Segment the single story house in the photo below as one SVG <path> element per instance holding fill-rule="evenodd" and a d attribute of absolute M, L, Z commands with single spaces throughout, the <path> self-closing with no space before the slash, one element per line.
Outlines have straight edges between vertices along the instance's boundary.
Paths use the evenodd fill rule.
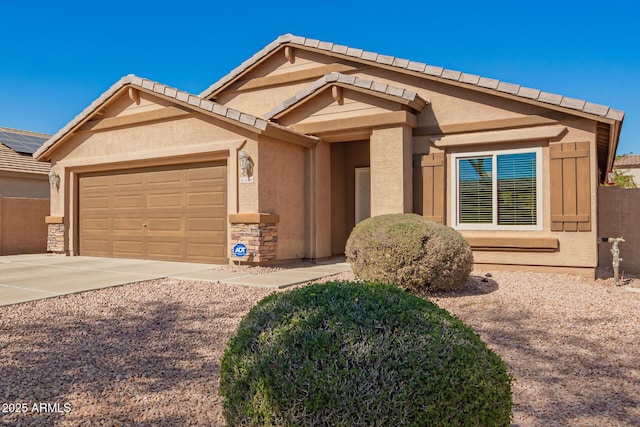
<path fill-rule="evenodd" d="M 342 253 L 351 228 L 366 216 L 412 211 L 457 229 L 471 242 L 477 267 L 553 271 L 593 276 L 597 262 L 597 187 L 613 164 L 624 113 L 609 107 L 488 78 L 318 40 L 284 34 L 197 96 L 132 74 L 122 78 L 34 153 L 38 161 L 50 162 L 61 186 L 51 196 L 50 232 L 61 237 L 50 251 L 68 254 L 224 263 L 235 260 L 258 263 L 303 259 L 320 260 Z M 246 244 L 247 254 L 238 259 L 231 250 L 237 242 Z"/>
<path fill-rule="evenodd" d="M 626 154 L 628 155 L 619 156 L 615 159 L 614 164 L 614 168 L 618 170 L 624 174 L 632 176 L 635 184 L 640 186 L 640 154 Z"/>
<path fill-rule="evenodd" d="M 30 253 L 42 253 L 46 251 L 47 245 L 47 227 L 44 222 L 49 212 L 49 182 L 48 175 L 50 168 L 49 163 L 38 162 L 31 156 L 51 135 L 0 127 L 0 255 L 8 255 Z"/>
<path fill-rule="evenodd" d="M 51 137 L 51 135 L 0 127 L 0 196 L 47 199 L 49 198 L 49 187 L 48 174 L 51 167 L 48 163 L 37 162 L 31 155 Z"/>

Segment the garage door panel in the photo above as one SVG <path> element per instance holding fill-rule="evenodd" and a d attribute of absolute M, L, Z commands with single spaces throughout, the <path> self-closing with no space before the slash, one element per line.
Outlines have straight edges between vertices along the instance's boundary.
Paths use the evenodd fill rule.
<path fill-rule="evenodd" d="M 180 208 L 182 205 L 182 195 L 179 193 L 162 193 L 160 194 L 149 194 L 147 197 L 147 206 L 150 208 L 168 208 L 175 207 Z"/>
<path fill-rule="evenodd" d="M 96 253 L 102 253 L 109 250 L 109 245 L 110 243 L 108 239 L 86 239 L 84 243 L 84 249 L 87 254 Z"/>
<path fill-rule="evenodd" d="M 151 185 L 157 184 L 168 185 L 174 184 L 180 186 L 183 181 L 183 170 L 165 170 L 163 171 L 156 171 L 148 173 L 148 183 Z"/>
<path fill-rule="evenodd" d="M 169 258 L 174 259 L 183 259 L 182 250 L 182 246 L 181 242 L 163 241 L 150 241 L 147 246 L 148 248 L 148 257 L 151 259 L 165 259 Z"/>
<path fill-rule="evenodd" d="M 112 176 L 113 185 L 118 186 L 122 188 L 139 187 L 143 186 L 144 180 L 144 173 L 124 173 L 126 174 L 116 175 Z"/>
<path fill-rule="evenodd" d="M 143 229 L 143 220 L 140 218 L 112 218 L 113 230 L 115 233 L 120 232 L 135 232 L 142 233 Z"/>
<path fill-rule="evenodd" d="M 224 205 L 224 203 L 226 200 L 226 195 L 221 192 L 191 192 L 187 194 L 187 207 L 212 207 Z"/>
<path fill-rule="evenodd" d="M 226 221 L 220 218 L 188 218 L 186 224 L 186 231 L 189 233 L 216 232 L 223 232 L 225 229 Z"/>
<path fill-rule="evenodd" d="M 183 234 L 184 229 L 183 222 L 183 218 L 179 217 L 173 218 L 149 218 L 147 222 L 148 226 L 148 233 L 165 232 L 172 232 L 180 234 Z"/>
<path fill-rule="evenodd" d="M 206 168 L 197 168 L 191 169 L 187 171 L 187 178 L 189 182 L 196 183 L 204 183 L 209 186 L 212 183 L 218 182 L 218 183 L 226 181 L 226 172 L 223 168 L 215 167 L 208 167 Z"/>
<path fill-rule="evenodd" d="M 81 226 L 81 230 L 84 232 L 104 232 L 109 230 L 109 218 L 94 218 L 92 219 L 86 219 L 82 221 Z"/>
<path fill-rule="evenodd" d="M 143 244 L 141 240 L 135 240 L 128 238 L 121 238 L 123 239 L 114 238 L 112 245 L 112 256 L 119 257 L 142 258 L 144 254 L 144 249 Z"/>
<path fill-rule="evenodd" d="M 226 239 L 227 235 L 226 180 L 227 169 L 224 162 L 217 163 L 167 166 L 152 168 L 88 174 L 80 176 L 80 255 L 86 255 L 217 263 L 227 263 Z"/>
<path fill-rule="evenodd" d="M 110 176 L 91 176 L 83 179 L 82 183 L 82 187 L 86 189 L 90 189 L 92 190 L 110 188 Z"/>
<path fill-rule="evenodd" d="M 109 208 L 109 204 L 110 198 L 107 196 L 87 196 L 84 200 L 84 209 L 87 210 L 97 209 L 98 210 L 103 210 Z M 85 191 L 91 191 L 90 189 Z"/>
<path fill-rule="evenodd" d="M 138 209 L 142 209 L 144 205 L 144 197 L 141 195 L 114 195 L 113 198 L 113 209 L 134 208 Z"/>

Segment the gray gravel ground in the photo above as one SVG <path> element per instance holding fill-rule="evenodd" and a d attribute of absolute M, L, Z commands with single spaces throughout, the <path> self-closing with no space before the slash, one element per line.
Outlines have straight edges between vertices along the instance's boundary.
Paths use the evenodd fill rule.
<path fill-rule="evenodd" d="M 177 425 L 224 426 L 218 388 L 220 359 L 226 342 L 245 313 L 272 290 L 226 285 L 163 279 L 0 308 L 0 424 L 50 426 Z M 433 300 L 472 326 L 507 362 L 516 380 L 514 387 L 514 424 L 521 426 L 640 426 L 640 295 L 624 288 L 640 288 L 640 280 L 634 279 L 622 287 L 615 287 L 611 280 L 590 281 L 565 275 L 495 272 L 488 279 L 485 272 L 476 272 L 457 294 L 432 296 Z M 350 272 L 332 278 L 352 279 Z"/>

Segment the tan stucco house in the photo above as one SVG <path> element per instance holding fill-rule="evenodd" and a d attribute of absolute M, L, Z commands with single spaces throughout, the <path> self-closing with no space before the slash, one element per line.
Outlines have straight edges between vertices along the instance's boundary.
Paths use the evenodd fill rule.
<path fill-rule="evenodd" d="M 35 153 L 37 160 L 49 161 L 62 182 L 51 198 L 50 234 L 59 236 L 49 250 L 69 254 L 225 263 L 237 259 L 230 249 L 239 241 L 249 248 L 243 261 L 260 263 L 300 259 L 322 259 L 343 253 L 346 239 L 357 221 L 372 215 L 412 211 L 457 229 L 470 241 L 479 267 L 559 271 L 593 276 L 597 261 L 597 187 L 612 167 L 624 114 L 609 107 L 475 75 L 298 36 L 283 35 L 197 96 L 134 75 L 123 77 Z"/>
<path fill-rule="evenodd" d="M 618 156 L 614 163 L 614 168 L 624 174 L 632 177 L 636 185 L 640 185 L 640 154 L 626 154 L 628 155 Z"/>
<path fill-rule="evenodd" d="M 31 155 L 51 137 L 50 135 L 4 127 L 0 127 L 0 196 L 7 197 L 15 197 L 49 199 L 49 184 L 48 180 L 49 164 L 36 161 Z"/>
<path fill-rule="evenodd" d="M 46 252 L 47 228 L 43 221 L 49 212 L 49 184 L 48 175 L 50 167 L 48 163 L 37 162 L 32 155 L 51 135 L 2 127 L 0 127 L 0 255 L 8 255 L 30 253 L 41 253 Z"/>

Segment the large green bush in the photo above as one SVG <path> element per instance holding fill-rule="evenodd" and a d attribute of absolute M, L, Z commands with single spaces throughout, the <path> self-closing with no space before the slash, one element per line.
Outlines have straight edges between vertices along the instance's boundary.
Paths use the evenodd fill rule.
<path fill-rule="evenodd" d="M 373 217 L 360 222 L 353 230 L 347 242 L 345 252 L 348 261 L 351 265 L 355 275 L 362 280 L 395 284 L 402 288 L 420 294 L 436 291 L 449 291 L 457 289 L 465 283 L 473 267 L 473 254 L 467 241 L 456 231 L 449 227 L 433 222 L 414 214 L 391 214 Z"/>
<path fill-rule="evenodd" d="M 326 284 L 317 284 L 269 296 L 258 303 L 240 323 L 237 333 L 229 341 L 222 360 L 220 389 L 224 399 L 225 418 L 230 426 L 508 426 L 511 418 L 511 378 L 503 361 L 483 343 L 471 329 L 432 303 L 390 285 L 346 282 L 333 282 Z"/>

